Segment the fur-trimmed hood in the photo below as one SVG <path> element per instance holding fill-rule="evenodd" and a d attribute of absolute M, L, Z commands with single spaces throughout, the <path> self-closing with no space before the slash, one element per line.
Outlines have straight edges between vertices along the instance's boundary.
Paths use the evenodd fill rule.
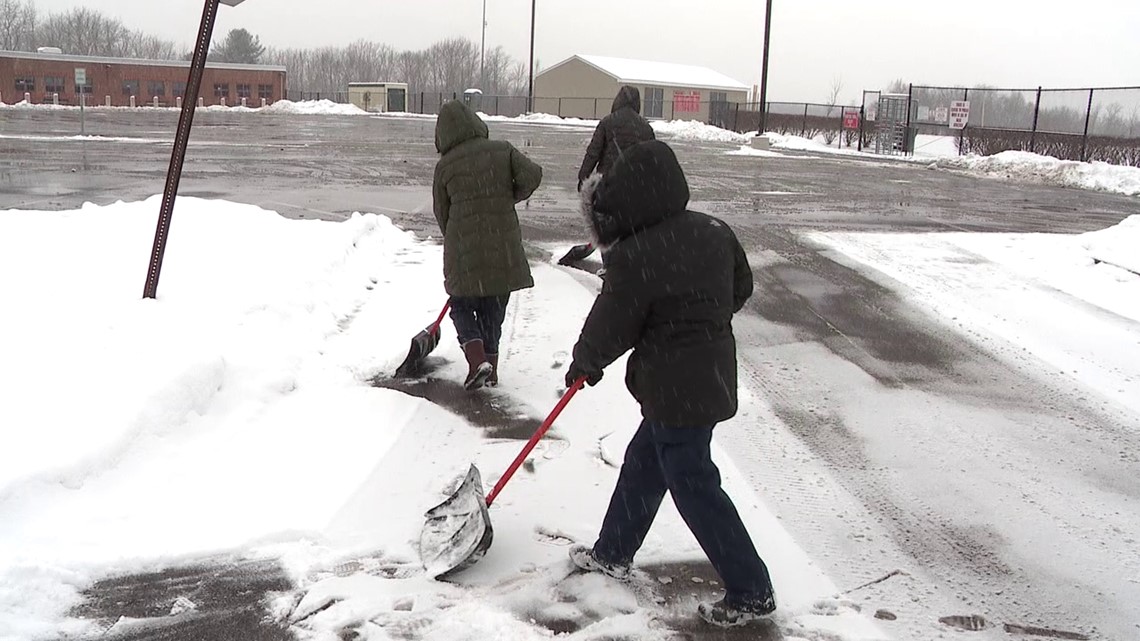
<path fill-rule="evenodd" d="M 582 213 L 596 245 L 606 248 L 640 231 L 686 210 L 690 196 L 686 178 L 672 149 L 665 143 L 658 141 L 646 141 L 625 149 L 616 164 L 605 174 L 595 174 L 584 181 L 580 192 Z"/>

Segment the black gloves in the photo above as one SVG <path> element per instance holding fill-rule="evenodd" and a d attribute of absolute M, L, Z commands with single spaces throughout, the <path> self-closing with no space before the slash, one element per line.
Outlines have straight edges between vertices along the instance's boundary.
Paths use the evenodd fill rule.
<path fill-rule="evenodd" d="M 586 377 L 586 383 L 591 387 L 596 385 L 603 378 L 603 371 L 587 372 L 576 362 L 572 362 L 566 374 L 565 383 L 567 388 L 572 387 L 577 380 L 583 377 Z"/>

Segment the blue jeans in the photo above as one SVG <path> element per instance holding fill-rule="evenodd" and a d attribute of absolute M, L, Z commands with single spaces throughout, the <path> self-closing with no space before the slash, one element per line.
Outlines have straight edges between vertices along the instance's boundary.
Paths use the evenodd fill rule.
<path fill-rule="evenodd" d="M 482 339 L 486 354 L 498 354 L 502 328 L 510 296 L 481 297 L 464 297 L 452 296 L 450 316 L 455 326 L 460 344 L 464 344 L 472 340 Z"/>
<path fill-rule="evenodd" d="M 732 501 L 721 487 L 720 472 L 711 459 L 710 450 L 713 427 L 673 427 L 644 420 L 626 450 L 624 462 L 593 552 L 602 562 L 628 564 L 642 545 L 666 492 L 671 494 L 679 512 L 724 583 L 729 603 L 759 603 L 771 596 L 772 587 L 768 569 L 757 553 L 750 537 Z"/>

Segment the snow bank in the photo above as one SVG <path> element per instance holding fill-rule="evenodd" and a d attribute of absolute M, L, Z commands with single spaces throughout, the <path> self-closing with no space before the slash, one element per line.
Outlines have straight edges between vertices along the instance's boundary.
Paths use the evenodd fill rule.
<path fill-rule="evenodd" d="M 530 123 L 539 124 L 562 125 L 594 128 L 600 122 L 600 120 L 573 118 L 565 118 L 550 114 L 540 113 L 536 113 L 526 114 L 514 117 L 490 115 L 479 111 L 479 115 L 484 121 L 501 122 Z"/>
<path fill-rule="evenodd" d="M 681 140 L 734 143 L 746 143 L 753 137 L 713 126 L 702 122 L 687 120 L 676 120 L 672 121 L 651 121 L 655 133 Z"/>
<path fill-rule="evenodd" d="M 351 104 L 336 103 L 326 99 L 321 100 L 297 102 L 286 100 L 279 100 L 266 107 L 257 109 L 259 113 L 276 114 L 317 115 L 369 115 L 363 109 Z"/>
<path fill-rule="evenodd" d="M 991 156 L 978 156 L 974 155 L 936 160 L 931 166 L 938 169 L 963 170 L 988 176 L 1043 184 L 1110 192 L 1133 196 L 1140 195 L 1140 168 L 1112 165 L 1100 162 L 1085 163 L 1076 161 L 1063 160 L 1022 151 L 1007 151 Z"/>
<path fill-rule="evenodd" d="M 255 113 L 301 115 L 365 115 L 369 113 L 353 105 L 338 103 L 325 99 L 320 100 L 296 102 L 287 100 L 279 100 L 265 107 L 244 107 L 240 105 L 207 105 L 198 109 L 212 112 L 231 113 Z M 58 106 L 50 104 L 30 104 L 23 101 L 4 108 L 27 109 L 78 109 L 78 106 Z M 148 104 L 141 104 L 137 107 L 126 107 L 122 106 L 108 107 L 99 104 L 87 105 L 87 109 L 105 109 L 126 110 L 154 108 Z M 160 109 L 178 109 L 174 107 L 165 107 Z"/>
<path fill-rule="evenodd" d="M 1095 264 L 1104 263 L 1130 271 L 1140 279 L 1140 215 L 1133 215 L 1113 227 L 1080 235 L 1078 242 Z M 1140 302 L 1140 289 L 1135 294 L 1133 300 Z M 1140 313 L 1134 317 L 1140 322 Z"/>

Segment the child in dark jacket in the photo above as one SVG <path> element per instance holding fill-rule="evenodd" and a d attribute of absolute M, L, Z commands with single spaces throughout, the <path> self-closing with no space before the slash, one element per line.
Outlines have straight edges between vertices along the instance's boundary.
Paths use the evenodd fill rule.
<path fill-rule="evenodd" d="M 752 275 L 744 251 L 730 228 L 722 221 L 687 209 L 690 190 L 672 149 L 656 140 L 629 147 L 603 177 L 591 179 L 582 189 L 582 198 L 596 242 L 606 248 L 607 270 L 603 286 L 581 331 L 566 378 L 567 386 L 582 378 L 596 385 L 605 367 L 631 349 L 625 385 L 641 406 L 643 421 L 629 446 L 599 537 L 591 549 L 580 545 L 571 550 L 571 559 L 581 568 L 621 578 L 627 575 L 634 556 L 642 544 L 666 492 L 671 494 L 679 511 L 724 582 L 726 593 L 720 602 L 701 604 L 698 612 L 706 621 L 719 626 L 738 626 L 775 611 L 775 596 L 767 568 L 757 552 L 732 501 L 721 488 L 719 471 L 711 459 L 710 446 L 714 426 L 737 412 L 737 362 L 731 319 L 752 294 Z"/>

